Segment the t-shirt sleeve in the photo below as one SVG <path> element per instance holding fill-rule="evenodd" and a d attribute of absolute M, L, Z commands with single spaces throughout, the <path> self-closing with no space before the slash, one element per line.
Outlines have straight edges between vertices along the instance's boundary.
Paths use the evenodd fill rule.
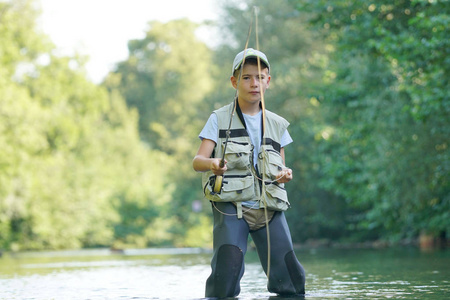
<path fill-rule="evenodd" d="M 201 132 L 200 132 L 199 136 L 200 140 L 207 139 L 214 141 L 217 145 L 218 137 L 218 121 L 216 113 L 212 113 L 209 118 Z"/>
<path fill-rule="evenodd" d="M 285 131 L 281 138 L 280 144 L 282 148 L 288 145 L 293 142 L 293 140 L 288 131 L 289 130 L 285 130 Z"/>

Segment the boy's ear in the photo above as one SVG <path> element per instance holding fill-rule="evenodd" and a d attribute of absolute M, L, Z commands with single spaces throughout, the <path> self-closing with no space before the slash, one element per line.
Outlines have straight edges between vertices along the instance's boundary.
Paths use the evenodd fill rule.
<path fill-rule="evenodd" d="M 236 90 L 237 88 L 237 78 L 233 76 L 231 76 L 230 79 L 232 85 Z"/>

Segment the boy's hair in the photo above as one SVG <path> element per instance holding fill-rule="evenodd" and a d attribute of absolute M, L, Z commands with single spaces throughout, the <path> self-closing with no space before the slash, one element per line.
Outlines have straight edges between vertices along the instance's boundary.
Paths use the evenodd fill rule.
<path fill-rule="evenodd" d="M 244 65 L 253 65 L 257 66 L 258 64 L 257 58 L 255 57 L 247 57 L 245 60 Z M 242 66 L 242 65 L 232 73 L 235 78 L 238 78 L 240 70 L 241 70 Z M 260 59 L 261 70 L 268 69 L 269 69 L 265 62 L 261 60 Z"/>

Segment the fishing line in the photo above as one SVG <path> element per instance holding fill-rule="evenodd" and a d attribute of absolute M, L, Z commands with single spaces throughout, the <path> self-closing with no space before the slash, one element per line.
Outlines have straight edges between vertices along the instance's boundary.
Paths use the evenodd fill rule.
<path fill-rule="evenodd" d="M 217 211 L 223 215 L 230 216 L 237 216 L 237 214 L 234 214 L 226 213 L 217 208 L 217 207 L 214 202 L 215 201 L 211 201 L 212 203 L 212 204 Z M 252 210 L 252 209 L 256 209 L 255 205 L 259 204 L 257 203 L 259 202 L 255 202 L 252 206 L 245 210 L 243 209 L 242 211 L 244 214 Z"/>

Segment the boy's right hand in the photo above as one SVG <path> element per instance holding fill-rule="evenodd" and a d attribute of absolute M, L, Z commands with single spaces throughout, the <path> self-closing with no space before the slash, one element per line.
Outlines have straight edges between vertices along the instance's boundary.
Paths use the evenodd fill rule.
<path fill-rule="evenodd" d="M 225 159 L 225 163 L 223 167 L 221 169 L 220 165 L 221 159 L 219 158 L 215 158 L 211 160 L 210 168 L 212 172 L 216 175 L 220 176 L 224 174 L 224 173 L 227 169 L 227 162 Z"/>

